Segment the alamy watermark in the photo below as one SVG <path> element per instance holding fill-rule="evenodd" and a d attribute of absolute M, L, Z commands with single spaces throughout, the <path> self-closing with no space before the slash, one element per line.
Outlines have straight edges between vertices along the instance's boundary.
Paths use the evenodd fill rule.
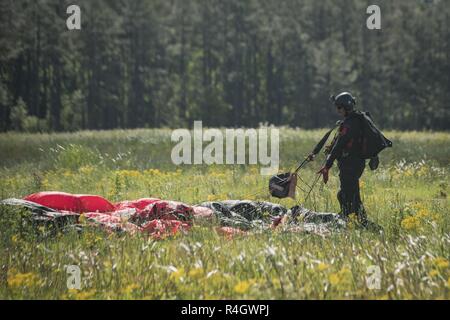
<path fill-rule="evenodd" d="M 203 164 L 258 164 L 269 167 L 261 168 L 260 173 L 263 175 L 271 175 L 279 171 L 279 130 L 275 128 L 262 127 L 257 129 L 225 129 L 224 131 L 217 129 L 207 129 L 203 130 L 202 121 L 194 121 L 193 137 L 189 129 L 177 129 L 172 132 L 171 138 L 172 142 L 178 142 L 173 148 L 171 154 L 172 162 L 177 165 L 184 164 L 192 164 L 196 165 Z M 204 149 L 203 142 L 209 142 Z M 248 163 L 247 160 L 247 144 L 248 146 Z"/>
<path fill-rule="evenodd" d="M 367 8 L 366 13 L 371 15 L 367 18 L 366 25 L 369 30 L 380 29 L 381 29 L 381 10 L 379 6 L 377 5 L 371 5 Z"/>
<path fill-rule="evenodd" d="M 66 13 L 71 15 L 66 19 L 66 25 L 69 31 L 70 30 L 81 30 L 81 10 L 79 6 L 77 5 L 69 5 L 71 6 L 67 7 Z"/>
<path fill-rule="evenodd" d="M 380 267 L 376 265 L 371 265 L 373 266 L 369 266 L 366 270 L 366 285 L 369 290 L 377 290 L 381 289 L 381 283 L 382 275 Z"/>
<path fill-rule="evenodd" d="M 80 290 L 81 288 L 81 271 L 78 265 L 69 265 L 67 266 L 66 267 L 66 271 L 67 275 L 68 275 L 66 284 L 68 289 L 73 289 Z"/>

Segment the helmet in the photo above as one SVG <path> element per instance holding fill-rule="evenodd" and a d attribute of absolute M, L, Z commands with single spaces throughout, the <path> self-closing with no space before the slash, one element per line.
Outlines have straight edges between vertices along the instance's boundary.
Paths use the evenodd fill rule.
<path fill-rule="evenodd" d="M 330 99 L 335 105 L 339 107 L 343 107 L 346 111 L 348 111 L 352 110 L 356 103 L 356 101 L 354 97 L 348 92 L 343 92 L 335 96 L 331 96 Z"/>

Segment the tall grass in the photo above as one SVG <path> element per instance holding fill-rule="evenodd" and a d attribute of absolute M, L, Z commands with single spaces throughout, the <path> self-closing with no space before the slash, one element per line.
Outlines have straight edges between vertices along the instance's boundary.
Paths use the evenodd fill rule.
<path fill-rule="evenodd" d="M 373 299 L 448 299 L 450 287 L 450 250 L 448 183 L 449 149 L 450 135 L 446 133 L 387 132 L 395 147 L 382 153 L 382 165 L 376 172 L 364 172 L 361 184 L 364 202 L 370 218 L 384 227 L 383 235 L 367 232 L 352 225 L 348 230 L 325 237 L 310 234 L 275 231 L 258 232 L 230 239 L 216 234 L 213 223 L 199 223 L 188 233 L 161 241 L 155 241 L 142 235 L 133 236 L 110 234 L 90 228 L 81 233 L 74 231 L 47 237 L 44 229 L 36 231 L 27 222 L 25 213 L 18 209 L 0 208 L 0 299 L 111 299 L 180 299 L 248 298 L 253 299 Z M 304 194 L 300 192 L 297 200 L 277 200 L 267 195 L 267 178 L 260 175 L 258 166 L 174 166 L 170 160 L 170 130 L 114 130 L 114 131 L 43 135 L 0 134 L 1 167 L 0 172 L 0 198 L 19 197 L 35 192 L 46 190 L 99 194 L 113 201 L 153 196 L 182 201 L 193 204 L 208 200 L 245 199 L 278 202 L 288 207 L 303 202 Z M 309 131 L 282 129 L 280 153 L 283 169 L 292 168 L 311 148 L 325 130 Z M 320 211 L 339 211 L 335 194 L 338 188 L 337 170 L 333 167 L 331 181 L 325 186 L 321 184 L 304 205 Z M 82 271 L 82 290 L 67 290 L 65 265 L 79 265 Z M 369 266 L 378 266 L 381 272 L 381 289 L 370 289 L 366 284 Z M 312 181 L 321 161 L 316 161 L 301 172 L 303 180 Z"/>

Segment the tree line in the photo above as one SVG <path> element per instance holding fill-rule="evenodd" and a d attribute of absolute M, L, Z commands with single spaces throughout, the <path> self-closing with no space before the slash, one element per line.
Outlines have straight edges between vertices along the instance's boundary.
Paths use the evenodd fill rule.
<path fill-rule="evenodd" d="M 359 108 L 370 112 L 383 128 L 448 130 L 450 111 L 450 8 L 443 0 L 378 0 L 381 11 L 381 30 L 369 30 L 366 26 L 368 1 L 354 0 L 132 0 L 80 0 L 75 3 L 81 7 L 81 30 L 69 31 L 66 26 L 67 8 L 74 1 L 58 0 L 1 0 L 0 8 L 0 130 L 50 131 L 150 127 L 192 127 L 194 120 L 202 120 L 205 127 L 255 127 L 262 123 L 308 128 L 328 127 L 336 120 L 335 111 L 328 100 L 329 95 L 345 90 L 356 95 Z"/>

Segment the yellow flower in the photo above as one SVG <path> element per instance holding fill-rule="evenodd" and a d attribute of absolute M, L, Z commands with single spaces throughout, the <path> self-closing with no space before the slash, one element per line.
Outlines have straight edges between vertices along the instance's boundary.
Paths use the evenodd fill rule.
<path fill-rule="evenodd" d="M 79 168 L 79 172 L 83 174 L 87 175 L 91 174 L 94 169 L 95 168 L 89 165 L 85 166 L 81 166 L 83 167 Z"/>
<path fill-rule="evenodd" d="M 416 216 L 419 218 L 426 218 L 430 216 L 431 214 L 431 212 L 424 208 L 422 209 L 421 209 L 417 212 Z"/>
<path fill-rule="evenodd" d="M 272 284 L 275 288 L 280 289 L 281 287 L 281 283 L 279 279 L 277 278 L 272 278 L 272 281 L 271 279 Z"/>
<path fill-rule="evenodd" d="M 317 268 L 319 271 L 323 271 L 329 268 L 329 265 L 321 262 L 321 263 L 318 264 Z"/>
<path fill-rule="evenodd" d="M 430 277 L 433 277 L 439 274 L 439 271 L 435 269 L 434 269 L 430 271 L 429 274 Z"/>
<path fill-rule="evenodd" d="M 234 290 L 236 292 L 240 294 L 243 294 L 247 292 L 252 284 L 252 282 L 248 281 L 241 281 L 235 285 Z"/>
<path fill-rule="evenodd" d="M 135 170 L 119 170 L 118 169 L 117 174 L 122 177 L 139 178 L 141 174 L 139 171 Z"/>
<path fill-rule="evenodd" d="M 438 257 L 433 260 L 433 261 L 437 268 L 442 269 L 444 269 L 448 267 L 449 265 L 449 261 L 446 259 L 442 257 Z"/>
<path fill-rule="evenodd" d="M 409 216 L 411 217 L 407 217 L 401 221 L 401 226 L 403 229 L 411 231 L 414 230 L 418 229 L 420 226 L 420 221 L 417 217 L 413 216 Z"/>
<path fill-rule="evenodd" d="M 15 273 L 15 270 L 11 270 L 13 271 L 8 275 L 7 281 L 9 286 L 14 288 L 21 287 L 31 287 L 40 284 L 41 282 L 39 278 L 40 277 L 33 273 Z"/>
<path fill-rule="evenodd" d="M 86 222 L 86 217 L 83 213 L 81 214 L 80 215 L 78 219 L 79 223 L 82 224 Z"/>
<path fill-rule="evenodd" d="M 404 174 L 405 174 L 406 177 L 410 177 L 414 175 L 414 173 L 413 169 L 407 169 Z"/>
<path fill-rule="evenodd" d="M 96 293 L 96 290 L 94 289 L 87 291 L 78 291 L 74 289 L 69 290 L 69 292 L 70 296 L 68 297 L 71 298 L 75 300 L 88 300 L 94 297 Z"/>
<path fill-rule="evenodd" d="M 189 277 L 195 279 L 201 278 L 203 276 L 204 272 L 203 268 L 193 268 L 195 269 L 191 269 L 188 274 Z"/>
<path fill-rule="evenodd" d="M 147 169 L 149 170 L 145 170 L 144 173 L 150 175 L 158 176 L 162 174 L 160 171 L 161 170 L 155 169 Z"/>
<path fill-rule="evenodd" d="M 424 176 L 428 174 L 430 170 L 429 167 L 428 167 L 424 165 L 425 166 L 423 166 L 417 171 L 417 175 L 420 177 Z"/>
<path fill-rule="evenodd" d="M 352 274 L 350 270 L 347 268 L 342 268 L 339 272 L 329 275 L 329 281 L 331 285 L 338 286 L 342 286 L 344 289 L 349 287 L 351 283 Z"/>
<path fill-rule="evenodd" d="M 63 172 L 63 176 L 67 177 L 71 177 L 73 175 L 71 171 L 70 170 L 66 170 Z M 81 167 L 80 170 L 81 172 Z"/>
<path fill-rule="evenodd" d="M 214 201 L 219 199 L 217 195 L 215 195 L 211 194 L 207 196 L 207 201 Z"/>
<path fill-rule="evenodd" d="M 411 206 L 415 211 L 419 211 L 423 209 L 425 209 L 425 205 L 423 203 L 417 202 L 411 205 Z"/>
<path fill-rule="evenodd" d="M 138 284 L 134 283 L 129 285 L 128 286 L 123 289 L 122 288 L 122 293 L 126 294 L 126 295 L 130 294 L 135 290 L 141 287 Z"/>
<path fill-rule="evenodd" d="M 340 281 L 340 279 L 337 273 L 332 273 L 334 274 L 329 275 L 329 281 L 331 285 L 338 285 Z"/>

